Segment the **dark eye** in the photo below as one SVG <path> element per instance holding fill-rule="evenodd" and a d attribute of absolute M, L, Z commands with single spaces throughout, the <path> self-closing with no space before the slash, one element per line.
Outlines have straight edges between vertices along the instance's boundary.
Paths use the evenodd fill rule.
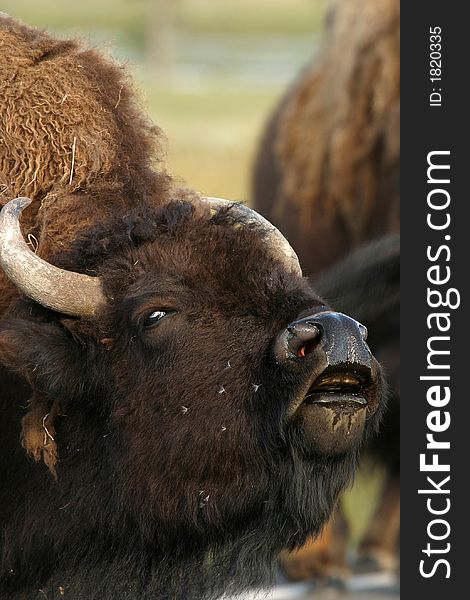
<path fill-rule="evenodd" d="M 157 324 L 166 316 L 172 312 L 172 311 L 157 310 L 150 313 L 144 317 L 143 322 L 143 327 L 151 327 Z"/>

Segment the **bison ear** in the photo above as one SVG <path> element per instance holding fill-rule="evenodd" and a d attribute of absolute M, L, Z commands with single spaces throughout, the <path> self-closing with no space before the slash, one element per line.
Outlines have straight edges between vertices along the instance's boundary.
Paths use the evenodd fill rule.
<path fill-rule="evenodd" d="M 99 344 L 90 344 L 86 347 L 76 320 L 70 319 L 57 319 L 55 315 L 38 312 L 33 308 L 20 316 L 5 318 L 0 327 L 0 365 L 24 377 L 31 389 L 28 401 L 28 409 L 21 422 L 21 442 L 27 454 L 37 462 L 44 462 L 55 478 L 58 451 L 55 439 L 56 416 L 67 413 L 68 407 L 78 400 L 82 400 L 84 390 L 90 390 L 96 383 L 96 370 L 99 370 L 97 355 Z"/>
<path fill-rule="evenodd" d="M 74 340 L 72 335 L 57 321 L 43 321 L 18 317 L 4 319 L 1 325 L 0 332 L 0 363 L 8 369 L 22 375 L 34 389 L 39 389 L 51 395 L 58 395 L 65 392 L 63 388 L 64 383 L 75 379 L 79 371 L 84 352 L 83 348 Z"/>
<path fill-rule="evenodd" d="M 21 430 L 20 441 L 28 456 L 38 462 L 44 462 L 56 479 L 57 448 L 55 440 L 54 419 L 60 412 L 60 402 L 62 398 L 53 399 L 35 389 L 34 372 L 29 372 L 25 358 L 22 354 L 23 341 L 21 333 L 11 329 L 1 329 L 0 334 L 0 365 L 23 376 L 29 384 L 31 389 L 28 397 L 23 395 L 25 391 L 20 392 L 21 403 L 27 403 L 28 410 L 21 419 Z"/>

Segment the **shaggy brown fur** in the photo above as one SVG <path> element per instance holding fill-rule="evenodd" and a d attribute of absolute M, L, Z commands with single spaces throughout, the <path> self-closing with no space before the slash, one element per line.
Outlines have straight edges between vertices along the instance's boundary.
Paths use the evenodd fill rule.
<path fill-rule="evenodd" d="M 31 410 L 22 418 L 22 444 L 28 454 L 37 462 L 43 461 L 56 478 L 56 466 L 58 457 L 57 452 L 57 447 L 54 436 L 55 432 L 54 421 L 58 411 L 58 400 L 54 401 L 51 406 L 47 398 L 33 394 L 30 399 Z"/>
<path fill-rule="evenodd" d="M 30 28 L 4 16 L 0 17 L 0 206 L 20 194 L 32 198 L 33 202 L 24 215 L 23 222 L 25 238 L 31 233 L 37 239 L 38 254 L 47 259 L 55 253 L 68 247 L 79 231 L 94 222 L 104 220 L 117 210 L 126 211 L 145 197 L 157 198 L 160 203 L 166 201 L 171 180 L 163 170 L 157 171 L 165 141 L 161 131 L 143 115 L 136 102 L 137 95 L 124 68 L 94 50 L 86 49 L 77 41 L 62 41 L 53 38 L 43 31 Z M 0 316 L 15 293 L 0 271 Z"/>
<path fill-rule="evenodd" d="M 171 179 L 163 169 L 156 170 L 163 157 L 164 137 L 160 130 L 144 116 L 136 102 L 137 95 L 124 68 L 94 50 L 86 49 L 77 41 L 55 39 L 43 31 L 27 27 L 8 17 L 0 16 L 0 189 L 0 207 L 14 197 L 25 195 L 34 200 L 23 216 L 23 232 L 35 251 L 46 260 L 55 254 L 68 248 L 80 232 L 94 223 L 106 221 L 112 214 L 122 214 L 146 199 L 163 204 L 170 197 Z M 27 452 L 37 460 L 43 459 L 53 472 L 57 458 L 54 440 L 47 436 L 44 444 L 44 415 L 50 412 L 49 429 L 53 429 L 52 406 L 43 406 L 45 400 L 33 395 L 30 403 L 31 411 L 23 420 L 23 443 Z M 18 293 L 0 269 L 0 317 Z M 186 195 L 181 190 L 177 197 Z"/>
<path fill-rule="evenodd" d="M 283 230 L 299 255 L 307 272 L 312 273 L 327 266 L 361 243 L 384 233 L 399 230 L 399 2 L 395 0 L 351 0 L 345 3 L 337 0 L 331 6 L 329 27 L 318 56 L 286 94 L 268 126 L 260 148 L 254 175 L 254 206 Z"/>

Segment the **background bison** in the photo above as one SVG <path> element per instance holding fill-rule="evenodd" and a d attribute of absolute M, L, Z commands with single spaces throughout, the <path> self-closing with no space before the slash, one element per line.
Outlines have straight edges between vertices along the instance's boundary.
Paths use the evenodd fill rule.
<path fill-rule="evenodd" d="M 393 396 L 382 434 L 369 449 L 387 471 L 383 494 L 369 528 L 359 546 L 359 552 L 367 566 L 395 567 L 399 525 L 399 238 L 386 236 L 399 230 L 399 3 L 395 0 L 355 0 L 347 3 L 331 2 L 326 34 L 317 56 L 287 91 L 267 124 L 258 152 L 253 175 L 254 206 L 286 233 L 315 285 L 334 307 L 352 314 L 372 330 L 371 347 L 385 365 Z M 322 574 L 344 573 L 346 548 L 343 517 L 338 513 L 335 525 L 327 532 L 328 544 L 284 558 L 286 569 L 293 578 Z M 331 266 L 354 250 L 358 251 L 339 265 Z M 379 239 L 368 247 L 365 242 Z"/>
<path fill-rule="evenodd" d="M 0 596 L 7 598 L 206 598 L 269 578 L 278 551 L 295 547 L 320 530 L 342 488 L 351 480 L 358 443 L 378 425 L 381 374 L 365 343 L 366 329 L 354 320 L 331 310 L 302 277 L 296 257 L 280 234 L 244 207 L 201 198 L 198 194 L 176 188 L 167 174 L 153 170 L 151 165 L 158 134 L 135 109 L 131 91 L 119 68 L 72 42 L 61 42 L 2 17 L 0 34 L 5 122 L 1 150 L 2 203 L 0 261 L 11 282 L 3 279 L 0 330 L 1 425 L 0 494 L 1 551 Z M 23 198 L 6 202 L 19 194 L 32 196 L 31 204 Z M 24 209 L 22 232 L 18 221 Z"/>
<path fill-rule="evenodd" d="M 281 227 L 301 257 L 304 270 L 312 275 L 341 258 L 352 249 L 385 233 L 399 231 L 399 3 L 395 0 L 354 0 L 349 2 L 331 2 L 326 33 L 316 59 L 300 75 L 284 96 L 267 125 L 257 155 L 253 178 L 254 205 L 277 226 Z"/>

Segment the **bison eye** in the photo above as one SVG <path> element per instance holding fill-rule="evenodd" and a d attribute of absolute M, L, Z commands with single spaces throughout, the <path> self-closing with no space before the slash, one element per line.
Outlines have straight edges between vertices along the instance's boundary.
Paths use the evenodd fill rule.
<path fill-rule="evenodd" d="M 172 311 L 157 310 L 152 312 L 145 316 L 142 323 L 144 327 L 151 327 L 155 325 L 160 322 L 163 318 L 172 312 Z"/>

